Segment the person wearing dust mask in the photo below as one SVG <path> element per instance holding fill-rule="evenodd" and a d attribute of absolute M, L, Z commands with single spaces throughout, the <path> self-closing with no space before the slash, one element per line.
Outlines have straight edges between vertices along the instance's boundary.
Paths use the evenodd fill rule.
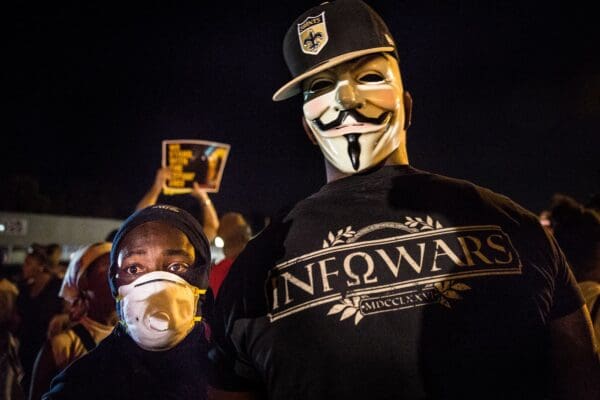
<path fill-rule="evenodd" d="M 210 246 L 198 221 L 186 211 L 170 205 L 155 205 L 137 211 L 126 219 L 115 236 L 111 253 L 111 265 L 108 278 L 115 298 L 119 322 L 111 335 L 94 350 L 75 362 L 53 380 L 50 390 L 42 399 L 129 399 L 133 398 L 154 399 L 206 399 L 206 366 L 207 350 L 206 327 L 202 319 L 200 297 L 207 291 L 210 257 Z"/>

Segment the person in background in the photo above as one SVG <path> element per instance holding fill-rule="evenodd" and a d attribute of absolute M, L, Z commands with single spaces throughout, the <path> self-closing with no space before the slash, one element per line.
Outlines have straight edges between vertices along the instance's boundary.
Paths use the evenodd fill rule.
<path fill-rule="evenodd" d="M 379 14 L 361 0 L 335 0 L 308 9 L 291 24 L 283 40 L 284 57 L 293 78 L 273 94 L 275 102 L 300 94 L 298 111 L 306 133 L 325 156 L 326 185 L 275 218 L 263 232 L 251 240 L 234 263 L 219 290 L 213 321 L 209 361 L 211 366 L 210 391 L 212 399 L 476 399 L 600 399 L 600 367 L 589 316 L 581 292 L 554 238 L 542 227 L 537 216 L 505 196 L 470 182 L 417 169 L 409 164 L 406 137 L 411 120 L 412 100 L 402 81 L 396 41 Z M 409 46 L 411 38 L 402 38 L 402 45 Z M 248 77 L 256 85 L 261 78 Z"/>
<path fill-rule="evenodd" d="M 58 295 L 62 282 L 62 280 L 47 270 L 49 264 L 46 252 L 36 246 L 31 248 L 25 257 L 22 269 L 22 278 L 18 284 L 19 294 L 17 301 L 17 310 L 19 314 L 19 326 L 17 335 L 20 342 L 20 355 L 25 374 L 22 383 L 24 389 L 28 391 L 33 366 L 37 353 L 47 337 L 47 332 L 50 320 L 65 309 L 64 301 Z"/>
<path fill-rule="evenodd" d="M 115 305 L 107 278 L 110 262 L 111 243 L 103 242 L 86 246 L 73 253 L 65 275 L 59 295 L 70 304 L 69 318 L 74 326 L 49 338 L 40 350 L 35 363 L 29 393 L 29 400 L 39 399 L 49 390 L 51 381 L 53 377 L 71 363 L 96 347 L 98 343 L 109 335 L 117 321 Z"/>
<path fill-rule="evenodd" d="M 49 264 L 48 268 L 50 272 L 55 274 L 61 279 L 63 278 L 66 270 L 66 266 L 61 263 L 62 251 L 62 246 L 56 243 L 50 243 L 44 247 L 48 257 Z"/>
<path fill-rule="evenodd" d="M 214 265 L 211 270 L 210 279 L 210 287 L 216 299 L 220 287 L 234 261 L 243 250 L 250 239 L 252 235 L 250 226 L 242 214 L 235 212 L 227 212 L 219 219 L 219 227 L 217 235 L 223 242 L 223 248 L 224 258 Z"/>
<path fill-rule="evenodd" d="M 134 212 L 122 224 L 114 239 L 110 257 L 109 279 L 117 310 L 119 322 L 111 334 L 93 350 L 75 361 L 52 380 L 50 391 L 42 399 L 206 399 L 207 342 L 202 314 L 201 296 L 205 294 L 209 282 L 210 246 L 197 219 L 184 210 L 170 205 L 157 204 Z"/>
<path fill-rule="evenodd" d="M 52 243 L 41 247 L 46 253 L 48 257 L 48 271 L 52 273 L 62 280 L 64 278 L 66 270 L 66 266 L 62 264 L 61 260 L 62 254 L 62 247 L 56 243 Z M 64 307 L 62 312 L 53 316 L 48 324 L 47 337 L 49 338 L 65 330 L 69 329 L 71 325 L 71 321 L 68 314 L 69 304 L 65 302 L 63 303 Z"/>
<path fill-rule="evenodd" d="M 6 400 L 21 400 L 26 398 L 21 383 L 24 374 L 19 355 L 19 343 L 14 334 L 16 327 L 17 320 L 16 305 L 15 305 L 18 294 L 18 289 L 16 285 L 6 278 L 0 278 L 0 398 Z"/>
<path fill-rule="evenodd" d="M 114 229 L 107 233 L 104 239 L 107 242 L 111 242 L 113 241 L 116 234 L 118 230 L 119 229 Z"/>
<path fill-rule="evenodd" d="M 550 210 L 550 219 L 553 232 L 571 267 L 581 289 L 593 323 L 597 345 L 600 349 L 600 211 L 585 207 L 570 196 L 560 193 L 553 195 Z"/>
<path fill-rule="evenodd" d="M 197 200 L 198 204 L 202 211 L 202 225 L 206 236 L 211 243 L 216 236 L 219 225 L 219 221 L 218 216 L 213 204 L 205 190 L 201 188 L 197 182 L 194 182 L 192 192 L 189 194 Z M 171 170 L 167 167 L 163 167 L 157 170 L 153 184 L 139 201 L 134 209 L 137 210 L 156 204 L 162 193 L 164 185 L 171 176 Z"/>

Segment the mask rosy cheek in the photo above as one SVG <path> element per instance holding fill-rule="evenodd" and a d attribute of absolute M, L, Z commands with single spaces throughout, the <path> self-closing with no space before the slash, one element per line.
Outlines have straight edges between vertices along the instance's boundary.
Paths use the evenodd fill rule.
<path fill-rule="evenodd" d="M 332 91 L 327 93 L 320 96 L 314 98 L 304 103 L 303 107 L 303 111 L 305 116 L 308 121 L 313 120 L 320 117 L 328 108 L 333 108 L 335 105 L 335 100 L 334 91 Z"/>

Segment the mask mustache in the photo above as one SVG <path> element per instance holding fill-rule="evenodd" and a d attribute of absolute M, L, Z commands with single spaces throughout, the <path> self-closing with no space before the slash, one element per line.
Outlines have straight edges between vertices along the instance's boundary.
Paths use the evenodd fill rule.
<path fill-rule="evenodd" d="M 350 109 L 346 110 L 341 110 L 338 115 L 337 118 L 330 122 L 325 124 L 322 123 L 319 118 L 313 120 L 321 131 L 325 131 L 336 128 L 341 125 L 348 116 L 352 116 L 357 122 L 366 123 L 376 124 L 378 125 L 384 122 L 390 112 L 384 112 L 379 116 L 374 118 L 370 118 L 365 116 L 361 114 L 355 109 Z"/>

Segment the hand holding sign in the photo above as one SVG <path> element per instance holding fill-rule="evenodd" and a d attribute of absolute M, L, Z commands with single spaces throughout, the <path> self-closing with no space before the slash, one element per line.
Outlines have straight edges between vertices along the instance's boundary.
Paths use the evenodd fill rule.
<path fill-rule="evenodd" d="M 162 145 L 162 165 L 169 168 L 171 174 L 163 186 L 164 194 L 179 194 L 192 192 L 195 182 L 207 192 L 218 192 L 223 172 L 229 151 L 230 146 L 226 144 L 201 140 L 191 140 L 182 139 L 178 140 L 163 140 Z"/>

